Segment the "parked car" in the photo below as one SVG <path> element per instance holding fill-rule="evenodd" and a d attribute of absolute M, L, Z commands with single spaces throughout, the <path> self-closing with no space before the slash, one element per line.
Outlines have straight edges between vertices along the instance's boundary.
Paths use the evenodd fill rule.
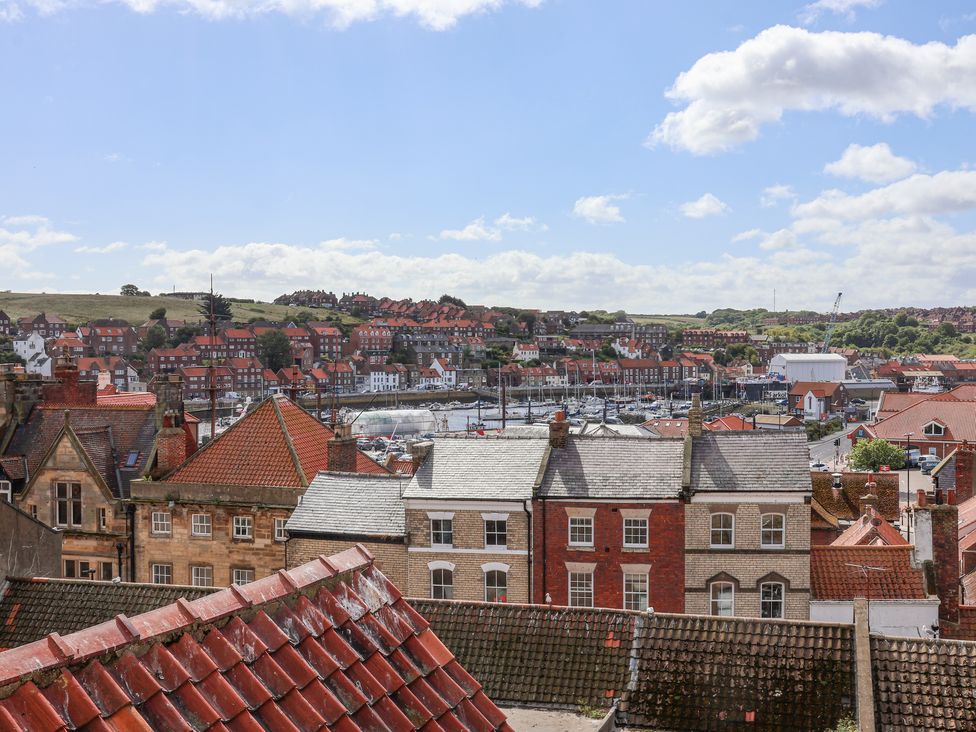
<path fill-rule="evenodd" d="M 829 467 L 825 463 L 818 461 L 810 461 L 809 466 L 811 471 L 816 472 L 830 472 Z"/>
<path fill-rule="evenodd" d="M 939 464 L 940 460 L 936 455 L 925 455 L 920 458 L 918 463 L 922 474 L 928 475 Z"/>
<path fill-rule="evenodd" d="M 921 456 L 920 450 L 915 448 L 905 450 L 905 459 L 906 467 L 911 468 L 918 467 Z"/>

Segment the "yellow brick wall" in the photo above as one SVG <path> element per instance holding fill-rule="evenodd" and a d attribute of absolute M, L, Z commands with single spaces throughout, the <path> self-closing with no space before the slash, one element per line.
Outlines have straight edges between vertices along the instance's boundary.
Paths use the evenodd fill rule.
<path fill-rule="evenodd" d="M 375 564 L 400 590 L 402 594 L 407 594 L 407 553 L 405 544 L 397 544 L 362 541 L 349 541 L 295 537 L 286 542 L 287 567 L 292 568 L 316 559 L 321 555 L 332 555 L 354 547 L 358 544 L 365 546 L 375 557 Z"/>

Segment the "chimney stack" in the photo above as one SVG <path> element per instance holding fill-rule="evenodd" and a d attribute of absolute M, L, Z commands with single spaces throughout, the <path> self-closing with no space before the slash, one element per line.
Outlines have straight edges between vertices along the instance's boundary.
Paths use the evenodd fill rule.
<path fill-rule="evenodd" d="M 72 357 L 68 355 L 60 355 L 57 360 L 54 371 L 54 376 L 57 382 L 46 384 L 44 391 L 44 400 L 54 403 L 60 403 L 70 406 L 94 406 L 97 402 L 97 382 L 80 382 L 78 369 Z"/>
<path fill-rule="evenodd" d="M 156 461 L 151 473 L 152 477 L 159 478 L 171 472 L 183 463 L 192 452 L 192 440 L 184 429 L 184 411 L 182 399 L 182 378 L 177 374 L 168 374 L 157 379 L 156 402 L 156 422 L 157 426 L 156 445 Z"/>
<path fill-rule="evenodd" d="M 352 435 L 352 425 L 345 423 L 336 423 L 331 426 L 335 434 L 327 443 L 327 470 L 337 472 L 356 472 L 357 448 L 355 439 Z"/>
<path fill-rule="evenodd" d="M 554 419 L 549 424 L 549 442 L 552 449 L 563 449 L 567 446 L 570 426 L 564 411 L 561 410 L 556 412 Z"/>
<path fill-rule="evenodd" d="M 692 437 L 701 437 L 703 432 L 703 419 L 701 403 L 701 397 L 699 393 L 692 394 L 692 402 L 688 414 L 688 434 Z"/>
<path fill-rule="evenodd" d="M 874 518 L 875 511 L 878 501 L 878 496 L 872 493 L 868 493 L 860 498 L 860 504 L 859 508 L 862 516 L 870 515 Z"/>
<path fill-rule="evenodd" d="M 434 443 L 428 439 L 427 441 L 417 442 L 413 443 L 410 447 L 410 453 L 414 468 L 415 473 L 425 461 L 430 453 Z"/>
<path fill-rule="evenodd" d="M 974 481 L 974 446 L 964 440 L 955 452 L 955 497 L 957 505 L 972 497 L 976 491 L 976 481 Z"/>
<path fill-rule="evenodd" d="M 940 599 L 939 616 L 943 637 L 952 637 L 952 626 L 958 625 L 960 600 L 959 593 L 959 579 L 960 575 L 958 533 L 958 507 L 954 505 L 944 504 L 915 509 L 916 537 L 916 560 L 920 562 L 930 560 L 932 564 L 937 594 Z"/>

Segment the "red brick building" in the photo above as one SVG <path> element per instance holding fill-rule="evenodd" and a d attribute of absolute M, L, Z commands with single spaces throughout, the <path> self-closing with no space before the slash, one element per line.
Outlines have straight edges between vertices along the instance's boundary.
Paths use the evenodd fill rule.
<path fill-rule="evenodd" d="M 393 346 L 393 332 L 389 327 L 364 324 L 353 329 L 351 337 L 351 345 L 352 349 L 367 358 L 369 363 L 384 363 L 392 350 Z"/>
<path fill-rule="evenodd" d="M 229 328 L 224 330 L 222 335 L 224 340 L 227 344 L 228 355 L 232 358 L 242 358 L 247 359 L 256 356 L 256 338 L 252 332 L 243 328 Z"/>
<path fill-rule="evenodd" d="M 688 329 L 682 332 L 682 343 L 688 347 L 711 349 L 734 343 L 749 343 L 749 332 L 740 330 L 720 330 L 712 328 L 703 328 L 701 329 Z"/>
<path fill-rule="evenodd" d="M 573 606 L 592 606 L 644 610 L 650 607 L 662 612 L 682 612 L 684 608 L 684 513 L 682 473 L 685 440 L 568 436 L 568 421 L 550 423 L 550 455 L 533 507 L 534 601 Z"/>
<path fill-rule="evenodd" d="M 309 327 L 311 340 L 313 348 L 313 355 L 316 360 L 324 359 L 335 361 L 342 357 L 342 334 L 339 328 L 330 325 L 309 323 Z"/>
<path fill-rule="evenodd" d="M 182 344 L 174 348 L 160 348 L 152 349 L 147 356 L 147 364 L 148 372 L 153 375 L 176 372 L 183 368 L 199 366 L 201 362 L 200 353 L 193 347 L 187 344 Z"/>

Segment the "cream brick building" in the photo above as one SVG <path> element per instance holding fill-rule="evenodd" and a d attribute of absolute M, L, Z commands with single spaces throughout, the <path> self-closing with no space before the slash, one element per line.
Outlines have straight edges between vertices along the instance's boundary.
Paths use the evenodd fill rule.
<path fill-rule="evenodd" d="M 505 437 L 439 438 L 405 489 L 404 496 L 407 536 L 407 589 L 411 596 L 522 603 L 530 601 L 532 495 L 542 477 L 549 441 L 543 437 Z"/>
<path fill-rule="evenodd" d="M 695 425 L 688 426 L 693 442 L 690 467 L 691 493 L 685 516 L 685 609 L 687 613 L 798 619 L 809 618 L 810 584 L 810 499 L 812 488 L 808 465 L 809 453 L 804 434 L 781 432 L 719 432 L 694 435 Z"/>

